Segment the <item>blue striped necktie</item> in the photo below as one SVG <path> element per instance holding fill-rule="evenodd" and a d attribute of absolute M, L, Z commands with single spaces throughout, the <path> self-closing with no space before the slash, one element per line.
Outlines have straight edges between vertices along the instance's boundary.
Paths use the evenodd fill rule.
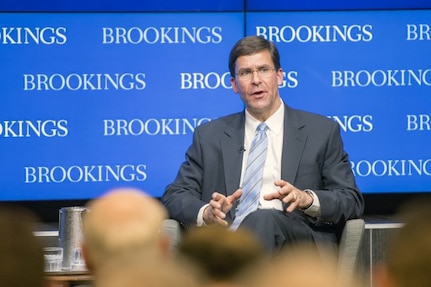
<path fill-rule="evenodd" d="M 242 188 L 242 195 L 237 209 L 235 218 L 230 228 L 232 230 L 236 230 L 244 218 L 250 213 L 254 211 L 258 208 L 262 183 L 263 171 L 265 163 L 267 151 L 267 138 L 266 131 L 269 127 L 264 123 L 260 123 L 257 128 L 256 133 L 251 145 L 247 161 L 247 164 L 244 176 Z"/>

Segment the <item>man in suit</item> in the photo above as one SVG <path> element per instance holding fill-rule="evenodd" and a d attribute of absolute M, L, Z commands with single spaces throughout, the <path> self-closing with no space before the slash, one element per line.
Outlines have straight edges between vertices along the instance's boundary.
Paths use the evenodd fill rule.
<path fill-rule="evenodd" d="M 245 105 L 245 111 L 220 118 L 196 128 L 193 137 L 193 142 L 186 154 L 186 160 L 181 166 L 175 181 L 166 188 L 162 201 L 167 208 L 171 217 L 186 225 L 231 224 L 241 203 L 243 178 L 252 140 L 257 126 L 264 121 L 268 127 L 266 134 L 268 144 L 258 208 L 246 216 L 240 223 L 239 228 L 246 228 L 255 233 L 269 252 L 275 252 L 286 244 L 301 241 L 337 243 L 337 233 L 343 226 L 347 219 L 361 217 L 364 206 L 363 198 L 355 182 L 348 157 L 344 149 L 338 125 L 325 117 L 291 108 L 282 101 L 278 87 L 283 82 L 283 71 L 280 65 L 279 53 L 274 43 L 257 36 L 250 36 L 242 39 L 235 44 L 230 53 L 229 66 L 233 91 L 239 94 Z"/>

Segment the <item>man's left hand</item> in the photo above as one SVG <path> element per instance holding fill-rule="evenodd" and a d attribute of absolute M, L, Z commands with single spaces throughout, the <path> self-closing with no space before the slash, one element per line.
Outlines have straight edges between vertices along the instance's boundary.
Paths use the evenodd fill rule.
<path fill-rule="evenodd" d="M 312 205 L 313 201 L 313 197 L 308 193 L 295 187 L 295 186 L 286 181 L 282 180 L 277 180 L 274 184 L 279 187 L 279 191 L 264 195 L 264 199 L 267 200 L 279 199 L 284 203 L 288 204 L 288 207 L 286 209 L 287 212 L 291 212 L 298 208 L 305 209 Z"/>

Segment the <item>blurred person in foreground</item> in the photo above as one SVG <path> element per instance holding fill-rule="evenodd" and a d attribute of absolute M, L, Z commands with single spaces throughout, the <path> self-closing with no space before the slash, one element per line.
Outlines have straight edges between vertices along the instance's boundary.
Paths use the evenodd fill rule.
<path fill-rule="evenodd" d="M 185 233 L 183 238 L 178 247 L 178 254 L 182 260 L 188 262 L 193 266 L 200 276 L 200 280 L 206 286 L 214 287 L 247 285 L 246 277 L 257 268 L 260 268 L 268 262 L 268 257 L 259 241 L 251 233 L 246 230 L 237 230 L 237 232 L 232 232 L 223 226 L 216 225 L 214 226 L 196 227 Z"/>
<path fill-rule="evenodd" d="M 341 274 L 338 267 L 337 256 L 333 249 L 319 248 L 309 243 L 298 243 L 300 244 L 291 245 L 287 247 L 275 257 L 271 264 L 266 265 L 266 268 L 255 274 L 252 283 L 246 287 L 284 287 L 288 286 L 301 287 L 319 286 L 320 287 L 365 287 L 358 277 L 351 278 L 347 278 Z"/>
<path fill-rule="evenodd" d="M 125 277 L 128 273 L 127 269 L 145 272 L 149 263 L 160 268 L 169 261 L 170 252 L 168 236 L 162 230 L 162 224 L 167 215 L 166 211 L 159 201 L 140 190 L 131 188 L 121 188 L 112 190 L 88 203 L 88 210 L 83 219 L 83 239 L 82 248 L 87 268 L 93 273 L 95 280 L 95 286 L 107 286 L 119 278 Z"/>
<path fill-rule="evenodd" d="M 397 213 L 398 218 L 404 225 L 395 231 L 390 240 L 385 259 L 377 264 L 374 271 L 374 282 L 373 286 L 382 287 L 426 287 L 431 286 L 431 202 L 430 198 L 418 198 L 405 203 Z"/>
<path fill-rule="evenodd" d="M 28 210 L 7 205 L 0 205 L 0 286 L 9 287 L 40 287 L 47 286 L 48 282 L 45 282 L 43 246 L 41 241 L 33 233 L 36 227 L 35 225 L 38 221 L 37 217 Z"/>
<path fill-rule="evenodd" d="M 204 286 L 197 280 L 201 277 L 198 277 L 196 272 L 191 265 L 186 264 L 186 262 L 165 261 L 161 262 L 157 260 L 153 261 L 145 261 L 141 260 L 138 264 L 122 265 L 118 265 L 117 269 L 112 273 L 106 275 L 103 281 L 99 281 L 94 287 L 199 287 Z"/>
<path fill-rule="evenodd" d="M 356 184 L 348 156 L 343 147 L 339 125 L 326 117 L 295 109 L 283 102 L 278 87 L 283 83 L 284 75 L 278 50 L 274 43 L 256 35 L 240 39 L 230 51 L 229 66 L 233 91 L 238 94 L 244 103 L 246 109 L 238 113 L 219 118 L 197 127 L 194 132 L 193 141 L 186 153 L 186 161 L 182 164 L 174 181 L 166 187 L 162 200 L 169 212 L 170 217 L 177 220 L 185 226 L 220 224 L 233 229 L 246 228 L 256 235 L 268 252 L 275 253 L 287 244 L 304 241 L 323 242 L 335 247 L 346 220 L 361 217 L 364 209 L 363 197 Z M 263 175 L 256 184 L 250 184 L 247 166 L 252 166 L 253 161 L 247 162 L 247 157 L 253 153 L 253 158 L 265 156 Z M 258 133 L 266 144 L 261 153 L 254 153 L 254 139 Z M 251 201 L 255 207 L 250 212 L 247 206 Z"/>

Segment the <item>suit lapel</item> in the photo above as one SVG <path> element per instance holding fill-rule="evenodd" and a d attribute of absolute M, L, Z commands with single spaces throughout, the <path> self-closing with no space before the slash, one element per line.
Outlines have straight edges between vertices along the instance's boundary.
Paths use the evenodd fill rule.
<path fill-rule="evenodd" d="M 245 120 L 244 113 L 240 113 L 236 116 L 231 118 L 226 124 L 221 141 L 221 145 L 226 188 L 227 195 L 232 194 L 239 186 L 241 173 L 243 154 L 240 149 L 244 141 L 244 122 Z M 296 113 L 285 104 L 284 127 L 284 133 L 281 168 L 281 179 L 294 183 L 299 165 L 306 142 L 307 136 L 303 129 L 305 125 L 298 119 Z"/>
<path fill-rule="evenodd" d="M 282 152 L 281 173 L 281 178 L 293 184 L 296 177 L 297 172 L 300 161 L 306 142 L 307 136 L 303 130 L 304 124 L 299 121 L 294 111 L 287 106 L 285 106 L 284 127 L 284 136 Z"/>
<path fill-rule="evenodd" d="M 232 120 L 228 122 L 224 131 L 224 136 L 221 140 L 221 146 L 223 161 L 224 172 L 227 196 L 228 195 L 232 194 L 235 190 L 239 188 L 242 164 L 243 154 L 241 148 L 244 142 L 244 113 L 239 113 L 237 117 L 232 118 Z"/>

